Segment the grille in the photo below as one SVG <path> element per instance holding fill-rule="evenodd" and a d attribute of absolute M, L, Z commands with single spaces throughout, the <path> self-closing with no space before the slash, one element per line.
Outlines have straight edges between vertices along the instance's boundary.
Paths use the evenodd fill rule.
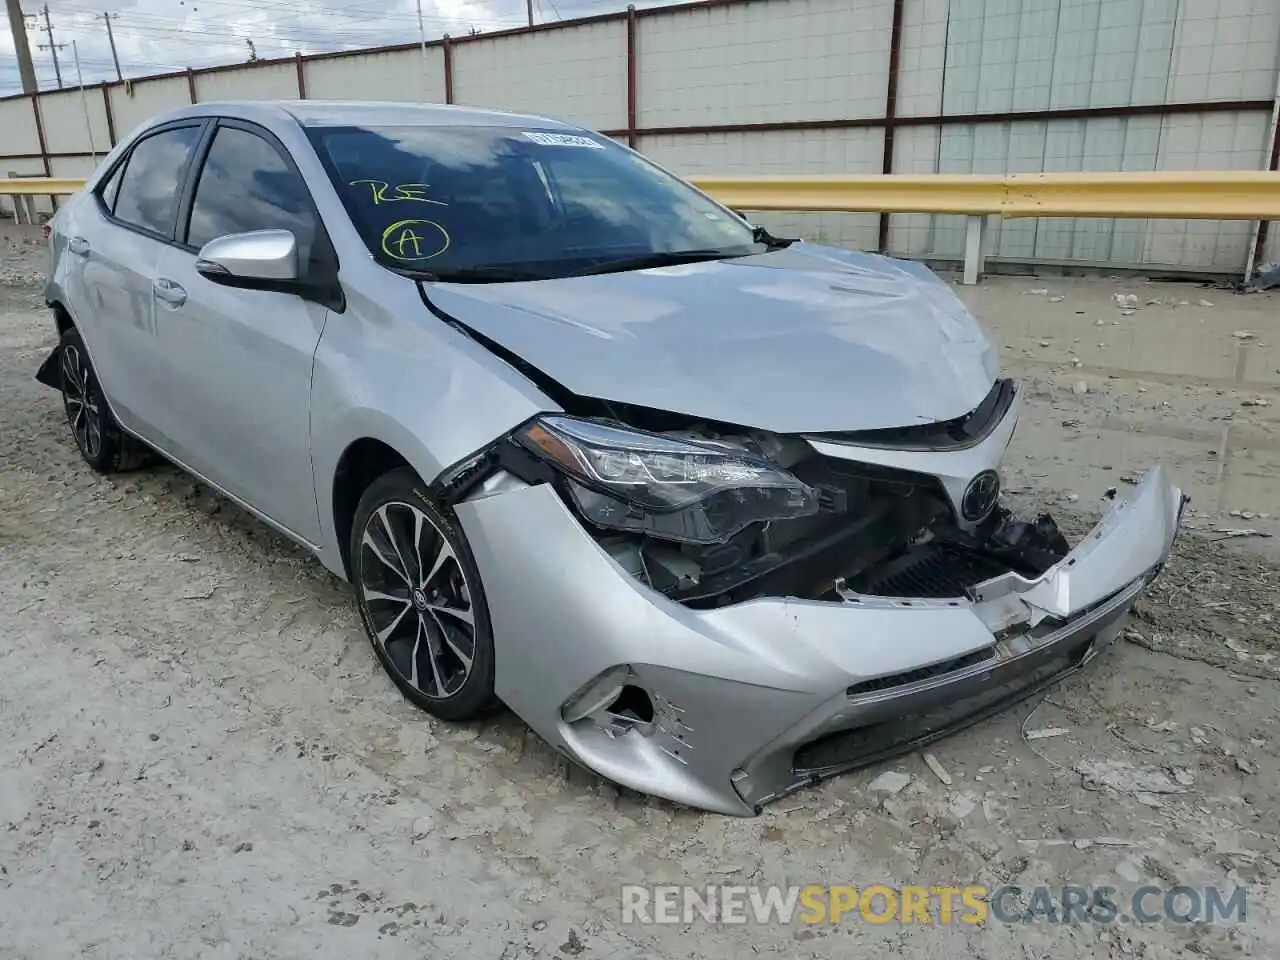
<path fill-rule="evenodd" d="M 935 545 L 927 545 L 914 549 L 905 555 L 866 574 L 860 583 L 851 584 L 858 593 L 877 596 L 912 598 L 940 598 L 965 596 L 969 587 L 1009 571 L 1009 566 L 988 557 Z"/>
<path fill-rule="evenodd" d="M 887 690 L 950 673 L 991 660 L 996 656 L 995 646 L 990 646 L 962 656 L 913 670 L 860 682 L 847 688 L 846 694 L 851 697 Z"/>
<path fill-rule="evenodd" d="M 793 771 L 799 775 L 823 776 L 839 770 L 860 767 L 918 748 L 996 714 L 1051 684 L 1080 665 L 1083 656 L 1092 643 L 1093 635 L 1076 642 L 1070 649 L 1013 672 L 994 683 L 983 685 L 969 695 L 943 699 L 932 706 L 895 719 L 830 734 L 800 747 L 794 754 Z"/>

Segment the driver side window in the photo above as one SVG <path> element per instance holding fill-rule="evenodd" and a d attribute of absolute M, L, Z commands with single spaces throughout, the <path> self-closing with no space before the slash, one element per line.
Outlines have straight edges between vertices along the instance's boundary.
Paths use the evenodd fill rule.
<path fill-rule="evenodd" d="M 216 133 L 202 168 L 193 199 L 186 239 L 187 244 L 198 249 L 215 237 L 262 229 L 288 229 L 296 236 L 300 268 L 304 269 L 311 255 L 317 227 L 307 188 L 299 174 L 288 164 L 271 143 L 254 133 L 234 127 L 220 127 Z"/>

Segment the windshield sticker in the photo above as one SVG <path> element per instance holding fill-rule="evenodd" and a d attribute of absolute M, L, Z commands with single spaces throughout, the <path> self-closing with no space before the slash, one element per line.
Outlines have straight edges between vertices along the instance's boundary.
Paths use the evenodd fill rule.
<path fill-rule="evenodd" d="M 547 146 L 558 146 L 581 147 L 596 149 L 605 149 L 604 145 L 588 137 L 577 135 L 537 132 L 531 132 L 525 131 L 523 136 L 537 143 Z"/>
<path fill-rule="evenodd" d="M 443 253 L 450 246 L 450 237 L 444 228 L 433 221 L 418 219 L 405 219 L 393 223 L 384 230 L 381 236 L 381 249 L 389 257 L 401 262 L 414 263 L 431 259 Z"/>
<path fill-rule="evenodd" d="M 374 205 L 383 203 L 410 200 L 442 206 L 448 206 L 445 202 L 429 199 L 424 195 L 430 185 L 422 183 L 405 183 L 393 185 L 386 181 L 370 179 L 361 179 L 348 182 L 348 186 L 367 185 L 371 188 Z M 389 195 L 388 190 L 395 192 Z"/>

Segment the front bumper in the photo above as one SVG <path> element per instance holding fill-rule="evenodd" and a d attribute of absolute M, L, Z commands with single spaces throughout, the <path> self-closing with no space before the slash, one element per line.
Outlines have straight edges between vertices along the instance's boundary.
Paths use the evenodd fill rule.
<path fill-rule="evenodd" d="M 845 593 L 843 603 L 766 597 L 713 610 L 692 610 L 667 599 L 630 576 L 591 539 L 547 485 L 523 487 L 457 505 L 485 585 L 496 642 L 496 692 L 535 732 L 581 764 L 624 786 L 704 809 L 744 816 L 806 784 L 917 746 L 989 715 L 1077 669 L 1117 636 L 1135 600 L 1165 562 L 1176 536 L 1185 498 L 1158 465 L 1062 561 L 1033 581 L 1008 573 L 977 586 L 972 599 L 900 600 Z M 589 717 L 567 723 L 564 709 L 602 677 L 622 673 L 651 696 L 653 720 L 622 733 Z"/>

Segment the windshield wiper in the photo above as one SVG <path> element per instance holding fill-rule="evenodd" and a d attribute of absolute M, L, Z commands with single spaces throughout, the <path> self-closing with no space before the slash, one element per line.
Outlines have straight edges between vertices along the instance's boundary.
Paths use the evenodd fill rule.
<path fill-rule="evenodd" d="M 473 267 L 444 270 L 436 272 L 416 269 L 408 269 L 401 271 L 414 279 L 430 282 L 459 283 L 514 282 L 547 279 L 547 273 L 528 268 L 505 266 Z"/>
<path fill-rule="evenodd" d="M 738 255 L 713 249 L 658 252 L 605 261 L 569 273 L 564 276 L 574 277 L 651 268 L 697 262 L 730 257 Z"/>
<path fill-rule="evenodd" d="M 753 242 L 764 244 L 768 250 L 785 249 L 797 241 L 791 238 L 779 238 L 772 235 L 763 226 L 756 226 L 753 230 Z"/>

